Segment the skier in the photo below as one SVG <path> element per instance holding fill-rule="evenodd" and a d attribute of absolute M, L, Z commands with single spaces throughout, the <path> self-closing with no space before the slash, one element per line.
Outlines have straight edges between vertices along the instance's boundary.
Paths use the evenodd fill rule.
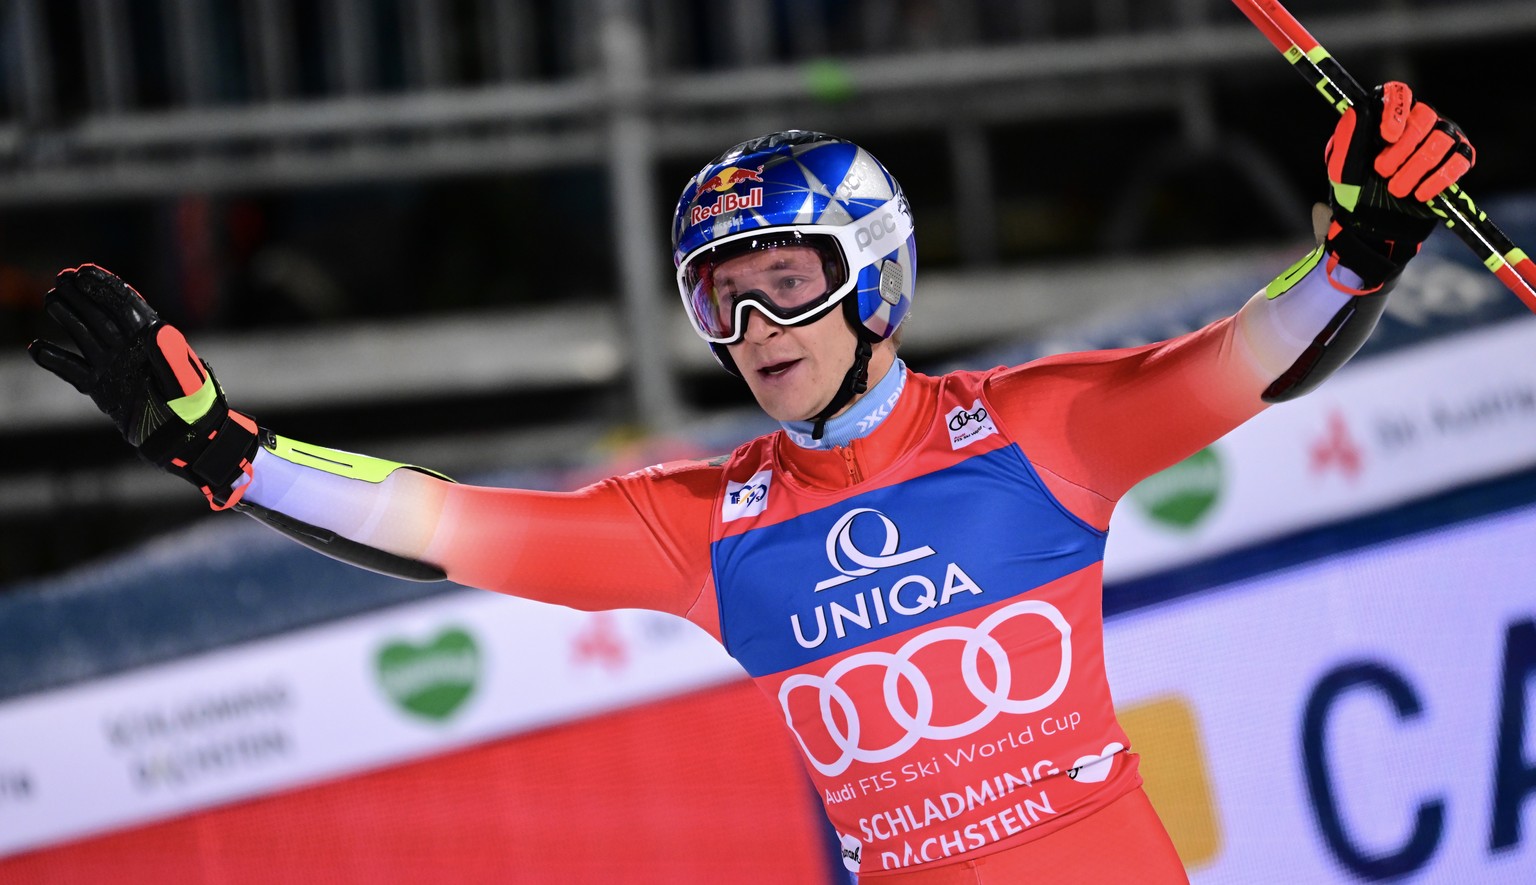
<path fill-rule="evenodd" d="M 460 485 L 432 471 L 288 440 L 231 407 L 209 368 L 130 286 L 92 264 L 62 272 L 45 303 L 80 351 L 34 341 L 32 358 L 91 397 L 147 460 L 197 485 L 214 509 L 235 509 L 335 558 L 404 578 L 453 582 L 583 609 L 646 607 L 689 619 L 717 638 L 759 684 L 798 742 L 850 869 L 872 882 L 1187 882 L 1180 860 L 1141 788 L 1137 756 L 1116 719 L 1102 661 L 1101 575 L 1105 537 L 1114 503 L 1137 481 L 1189 456 L 1267 407 L 1314 389 L 1357 350 L 1375 325 L 1395 280 L 1437 222 L 1424 202 L 1456 181 L 1474 161 L 1467 138 L 1398 82 L 1343 117 L 1325 152 L 1332 211 L 1319 245 L 1231 316 L 1173 340 L 1131 349 L 1059 355 L 1020 366 L 929 377 L 906 368 L 896 348 L 916 290 L 914 222 L 900 186 L 871 154 L 846 140 L 808 131 L 779 132 L 736 145 L 701 170 L 683 190 L 672 225 L 679 290 L 692 326 L 782 428 L 715 460 L 663 464 L 563 494 Z"/>

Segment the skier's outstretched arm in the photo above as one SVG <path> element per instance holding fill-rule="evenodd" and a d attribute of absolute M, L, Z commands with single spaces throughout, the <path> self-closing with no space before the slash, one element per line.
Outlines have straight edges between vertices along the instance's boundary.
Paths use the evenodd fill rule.
<path fill-rule="evenodd" d="M 418 580 L 451 579 L 459 583 L 582 608 L 645 607 L 687 615 L 708 582 L 708 515 L 718 488 L 718 468 L 698 463 L 668 465 L 606 480 L 573 493 L 548 493 L 461 485 L 434 471 L 293 441 L 259 426 L 253 418 L 230 407 L 216 378 L 175 327 L 167 325 L 133 287 L 98 266 L 85 265 L 60 273 L 44 304 L 74 342 L 74 351 L 48 341 L 35 341 L 28 351 L 36 362 L 89 395 L 145 460 L 194 484 L 215 510 L 236 509 L 333 558 L 387 574 Z"/>
<path fill-rule="evenodd" d="M 1329 204 L 1317 217 L 1320 243 L 1317 248 L 1252 297 L 1236 314 L 1179 338 L 1135 348 L 1054 356 L 999 375 L 992 385 L 991 398 L 999 416 L 1011 424 L 1059 497 L 1072 498 L 1075 510 L 1095 524 L 1105 524 L 1115 501 L 1136 482 L 1193 454 L 1270 405 L 1312 391 L 1359 350 L 1374 327 L 1402 270 L 1438 223 L 1426 203 L 1471 168 L 1472 148 L 1458 128 L 1412 96 L 1405 84 L 1390 83 L 1376 90 L 1376 101 L 1344 114 L 1324 154 L 1330 186 Z"/>

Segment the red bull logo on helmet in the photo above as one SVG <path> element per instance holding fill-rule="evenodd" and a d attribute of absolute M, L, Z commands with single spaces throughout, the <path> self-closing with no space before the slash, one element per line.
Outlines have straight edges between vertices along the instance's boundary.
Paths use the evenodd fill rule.
<path fill-rule="evenodd" d="M 689 216 L 690 224 L 696 224 L 727 212 L 759 207 L 763 206 L 763 187 L 754 187 L 746 194 L 724 193 L 711 205 L 707 206 L 696 204 L 690 209 Z"/>
<path fill-rule="evenodd" d="M 754 170 L 737 167 L 727 167 L 722 169 L 700 186 L 699 193 L 708 191 L 723 192 L 728 190 L 743 182 L 749 181 L 762 182 L 761 173 L 764 167 L 760 165 Z"/>

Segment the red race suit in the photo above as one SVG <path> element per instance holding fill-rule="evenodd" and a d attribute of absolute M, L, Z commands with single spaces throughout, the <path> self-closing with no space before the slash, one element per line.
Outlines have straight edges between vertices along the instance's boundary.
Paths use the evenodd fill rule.
<path fill-rule="evenodd" d="M 1195 453 L 1264 408 L 1263 392 L 1301 357 L 1351 298 L 1333 284 L 1319 251 L 1227 318 L 1176 339 L 1136 348 L 1055 356 L 1015 367 L 930 377 L 897 366 L 899 392 L 870 433 L 832 450 L 804 449 L 781 431 L 748 442 L 723 459 L 659 465 L 563 494 L 459 485 L 411 469 L 342 476 L 280 447 L 259 452 L 247 500 L 378 549 L 437 565 L 458 583 L 584 609 L 649 608 L 686 618 L 716 637 L 756 681 L 795 737 L 851 867 L 872 878 L 969 862 L 1058 833 L 1138 789 L 1137 758 L 1116 719 L 1104 670 L 1101 583 L 1105 535 L 1116 501 L 1136 482 Z"/>

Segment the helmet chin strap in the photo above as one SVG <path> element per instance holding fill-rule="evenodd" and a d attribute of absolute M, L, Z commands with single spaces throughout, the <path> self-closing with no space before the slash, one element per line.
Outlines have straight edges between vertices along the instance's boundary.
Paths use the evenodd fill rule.
<path fill-rule="evenodd" d="M 868 372 L 872 351 L 871 341 L 863 334 L 858 334 L 854 360 L 837 392 L 826 407 L 810 419 L 813 423 L 812 438 L 819 441 L 824 436 L 826 422 L 845 406 L 868 390 Z"/>

